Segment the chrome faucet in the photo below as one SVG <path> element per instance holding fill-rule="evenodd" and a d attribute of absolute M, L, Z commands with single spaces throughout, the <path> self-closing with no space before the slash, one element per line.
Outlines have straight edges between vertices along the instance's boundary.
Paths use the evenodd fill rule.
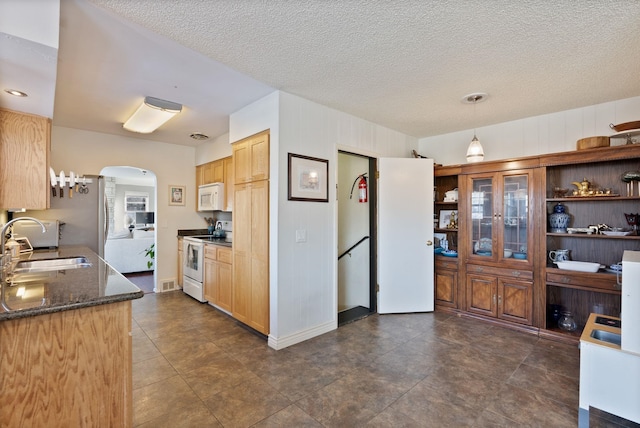
<path fill-rule="evenodd" d="M 9 227 L 13 224 L 19 221 L 30 221 L 38 223 L 42 226 L 42 233 L 46 233 L 46 226 L 42 222 L 37 219 L 30 217 L 20 217 L 7 222 L 0 231 L 0 266 L 3 271 L 5 267 L 11 260 L 11 253 L 5 254 L 5 236 Z"/>

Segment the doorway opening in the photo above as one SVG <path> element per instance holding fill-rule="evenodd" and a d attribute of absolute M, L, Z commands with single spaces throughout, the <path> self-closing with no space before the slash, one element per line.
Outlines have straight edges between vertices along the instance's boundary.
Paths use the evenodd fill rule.
<path fill-rule="evenodd" d="M 104 192 L 100 213 L 102 217 L 103 256 L 106 261 L 147 294 L 156 291 L 156 260 L 157 246 L 156 225 L 158 221 L 157 214 L 157 184 L 156 175 L 151 171 L 131 166 L 110 166 L 102 169 L 101 173 Z"/>
<path fill-rule="evenodd" d="M 376 211 L 377 201 L 376 178 L 377 162 L 375 158 L 343 151 L 338 151 L 338 299 L 338 326 L 343 325 L 377 312 L 376 280 L 377 276 L 377 252 Z M 361 202 L 359 187 L 363 176 L 366 180 L 366 202 Z"/>

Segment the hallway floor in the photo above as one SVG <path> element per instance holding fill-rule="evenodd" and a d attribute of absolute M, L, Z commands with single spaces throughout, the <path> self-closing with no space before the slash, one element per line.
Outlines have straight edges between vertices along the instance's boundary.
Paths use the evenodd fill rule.
<path fill-rule="evenodd" d="M 579 352 L 577 348 L 444 313 L 370 316 L 348 324 L 332 332 L 280 351 L 270 350 L 265 341 L 207 304 L 201 304 L 179 291 L 148 295 L 133 302 L 133 373 L 134 427 L 506 427 L 523 426 L 546 427 L 577 427 L 579 373 Z M 591 427 L 639 426 L 601 412 L 592 411 Z"/>

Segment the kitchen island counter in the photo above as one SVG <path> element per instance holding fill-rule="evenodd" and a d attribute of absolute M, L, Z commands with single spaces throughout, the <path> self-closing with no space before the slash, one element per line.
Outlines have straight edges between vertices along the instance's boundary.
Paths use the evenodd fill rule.
<path fill-rule="evenodd" d="M 2 309 L 0 313 L 0 382 L 3 402 L 0 408 L 0 424 L 13 427 L 62 426 L 131 427 L 133 423 L 132 388 L 132 300 L 144 296 L 140 290 L 87 247 L 62 247 L 57 251 L 38 252 L 22 255 L 21 260 L 32 260 L 84 256 L 92 265 L 88 267 L 23 274 L 17 277 L 2 276 Z"/>
<path fill-rule="evenodd" d="M 67 246 L 54 250 L 38 251 L 21 255 L 19 260 L 35 260 L 83 256 L 91 263 L 91 267 L 69 269 L 35 273 L 19 276 L 16 281 L 7 274 L 2 273 L 0 316 L 0 322 L 5 320 L 28 317 L 136 299 L 143 297 L 144 293 L 137 287 L 87 247 L 83 246 Z"/>

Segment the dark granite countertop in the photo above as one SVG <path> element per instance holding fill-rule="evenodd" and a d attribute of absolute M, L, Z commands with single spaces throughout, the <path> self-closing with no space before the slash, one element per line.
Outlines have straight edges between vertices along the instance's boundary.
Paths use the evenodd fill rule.
<path fill-rule="evenodd" d="M 82 256 L 86 257 L 92 266 L 88 267 L 26 274 L 13 278 L 6 274 L 2 274 L 0 312 L 0 321 L 82 308 L 141 298 L 144 294 L 141 290 L 109 265 L 95 253 L 85 246 L 65 246 L 55 250 L 37 251 L 21 255 L 20 260 L 32 260 Z"/>
<path fill-rule="evenodd" d="M 233 243 L 225 238 L 214 238 L 212 235 L 208 234 L 207 229 L 192 229 L 186 230 L 178 230 L 178 237 L 181 238 L 189 237 L 190 238 L 196 238 L 207 244 L 213 244 L 223 246 L 231 248 Z"/>

